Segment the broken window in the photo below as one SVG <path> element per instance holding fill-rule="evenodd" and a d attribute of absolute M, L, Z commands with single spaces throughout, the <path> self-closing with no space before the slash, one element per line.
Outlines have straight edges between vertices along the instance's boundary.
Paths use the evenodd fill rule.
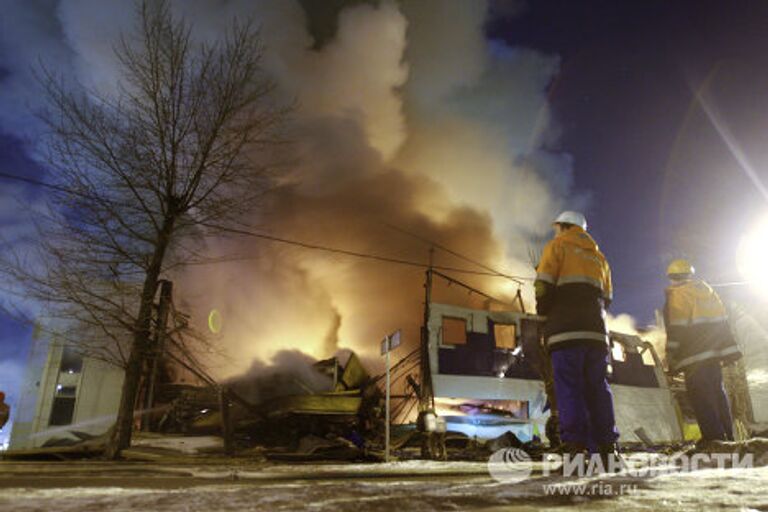
<path fill-rule="evenodd" d="M 494 333 L 496 348 L 500 349 L 511 350 L 515 348 L 517 344 L 516 341 L 516 324 L 494 324 Z"/>
<path fill-rule="evenodd" d="M 71 424 L 73 419 L 74 414 L 76 389 L 74 386 L 67 386 L 57 385 L 56 390 L 56 394 L 53 401 L 49 423 L 50 426 L 58 426 Z"/>
<path fill-rule="evenodd" d="M 56 392 L 56 396 L 66 397 L 70 397 L 74 398 L 76 395 L 76 386 L 67 386 L 57 385 Z"/>
<path fill-rule="evenodd" d="M 443 317 L 442 322 L 442 343 L 446 345 L 465 345 L 467 342 L 467 323 L 466 319 L 453 317 Z"/>
<path fill-rule="evenodd" d="M 83 359 L 81 355 L 71 347 L 65 346 L 63 350 L 60 366 L 60 373 L 80 373 L 82 369 Z"/>
<path fill-rule="evenodd" d="M 617 361 L 625 361 L 626 359 L 624 346 L 620 343 L 612 340 L 612 347 L 611 354 L 612 360 Z"/>
<path fill-rule="evenodd" d="M 68 425 L 72 423 L 74 412 L 75 398 L 63 397 L 56 397 L 53 402 L 49 424 L 51 426 L 57 426 Z"/>
<path fill-rule="evenodd" d="M 643 349 L 641 353 L 643 364 L 647 366 L 655 366 L 656 363 L 652 353 L 650 349 L 646 347 L 647 348 Z"/>
<path fill-rule="evenodd" d="M 494 400 L 450 398 L 445 398 L 435 397 L 435 404 L 439 414 L 442 416 L 452 417 L 471 416 L 486 416 L 489 426 L 493 424 L 493 416 L 522 419 L 530 419 L 529 406 L 529 402 L 520 400 Z M 483 425 L 483 419 L 478 419 L 476 424 Z"/>

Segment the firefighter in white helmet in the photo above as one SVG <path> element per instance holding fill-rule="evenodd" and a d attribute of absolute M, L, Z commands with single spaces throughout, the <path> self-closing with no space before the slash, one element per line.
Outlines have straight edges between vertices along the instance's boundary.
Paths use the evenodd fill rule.
<path fill-rule="evenodd" d="M 555 237 L 544 247 L 535 283 L 538 314 L 547 316 L 544 335 L 551 355 L 560 428 L 560 437 L 569 453 L 584 452 L 589 445 L 596 445 L 601 455 L 614 456 L 618 432 L 616 428 L 611 390 L 607 381 L 608 352 L 608 339 L 605 321 L 605 310 L 612 298 L 612 289 L 610 267 L 595 241 L 586 231 L 587 223 L 583 213 L 565 210 L 554 221 Z"/>
<path fill-rule="evenodd" d="M 686 391 L 701 431 L 703 441 L 722 440 L 733 440 L 732 417 L 728 400 L 723 384 L 721 364 L 737 360 L 741 354 L 729 327 L 727 313 L 717 293 L 705 281 L 694 278 L 695 270 L 689 260 L 677 259 L 669 264 L 667 271 L 671 284 L 666 290 L 666 301 L 664 309 L 664 316 L 667 335 L 666 357 L 670 373 L 685 372 Z"/>

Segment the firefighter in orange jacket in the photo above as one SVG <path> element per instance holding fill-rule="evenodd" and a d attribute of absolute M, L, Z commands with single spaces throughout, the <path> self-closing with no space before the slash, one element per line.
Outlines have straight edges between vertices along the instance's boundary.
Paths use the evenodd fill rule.
<path fill-rule="evenodd" d="M 545 247 L 539 264 L 535 283 L 538 314 L 547 316 L 544 333 L 551 355 L 560 425 L 560 437 L 567 451 L 573 453 L 584 452 L 590 444 L 596 443 L 599 453 L 609 455 L 615 453 L 615 444 L 619 435 L 615 423 L 612 395 L 607 379 L 609 357 L 607 332 L 605 322 L 605 310 L 612 298 L 611 275 L 609 265 L 593 239 L 586 231 L 586 220 L 580 212 L 565 211 L 554 220 L 555 236 Z"/>
<path fill-rule="evenodd" d="M 667 337 L 666 353 L 668 366 L 671 373 L 684 372 L 687 395 L 694 411 L 704 441 L 719 440 L 733 440 L 732 418 L 729 403 L 723 385 L 721 364 L 734 361 L 742 356 L 729 327 L 726 310 L 716 292 L 702 280 L 694 279 L 695 269 L 688 260 L 679 259 L 671 262 L 666 272 L 672 283 L 666 290 L 666 299 L 664 314 Z"/>

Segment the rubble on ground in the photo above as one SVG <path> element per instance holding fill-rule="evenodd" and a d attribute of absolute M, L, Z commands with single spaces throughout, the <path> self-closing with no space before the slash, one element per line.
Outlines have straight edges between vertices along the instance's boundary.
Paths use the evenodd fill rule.
<path fill-rule="evenodd" d="M 149 461 L 185 460 L 200 457 L 239 457 L 254 460 L 297 461 L 383 461 L 384 441 L 384 402 L 380 379 L 372 378 L 355 354 L 351 352 L 344 362 L 336 357 L 306 365 L 296 365 L 269 372 L 256 372 L 228 382 L 220 389 L 209 386 L 162 384 L 158 387 L 157 401 L 160 405 L 149 423 L 156 432 L 137 431 L 131 448 L 122 452 L 125 459 Z M 538 461 L 548 449 L 538 437 L 524 443 L 510 431 L 485 442 L 457 432 L 424 433 L 414 424 L 392 425 L 391 448 L 394 460 L 421 459 L 426 445 L 432 444 L 433 451 L 440 460 L 485 461 L 495 451 L 506 448 L 521 448 Z M 102 456 L 109 434 L 94 436 L 73 430 L 49 439 L 41 448 L 4 453 L 3 459 L 73 459 Z M 768 465 L 768 439 L 753 439 L 742 443 L 685 444 L 661 447 L 645 446 L 645 451 L 663 453 L 693 453 L 706 450 L 735 453 L 755 453 L 757 465 Z M 222 436 L 224 420 L 229 422 L 228 435 Z M 227 418 L 222 417 L 222 403 L 226 408 Z"/>
<path fill-rule="evenodd" d="M 223 452 L 227 442 L 232 442 L 234 453 L 252 453 L 256 447 L 262 456 L 283 460 L 357 460 L 378 459 L 383 449 L 383 396 L 377 384 L 365 369 L 356 354 L 350 353 L 343 365 L 338 358 L 319 361 L 307 367 L 299 367 L 263 374 L 248 375 L 228 382 L 222 387 L 163 384 L 158 385 L 155 411 L 141 419 L 162 437 L 137 430 L 132 447 L 123 454 L 128 458 L 150 460 L 166 455 L 171 456 L 191 455 L 180 440 L 180 436 L 221 436 L 223 427 L 227 421 L 229 436 L 209 447 L 209 452 Z M 100 456 L 104 451 L 109 433 L 96 437 L 73 430 L 51 439 L 41 448 L 6 453 L 3 458 L 74 458 Z"/>

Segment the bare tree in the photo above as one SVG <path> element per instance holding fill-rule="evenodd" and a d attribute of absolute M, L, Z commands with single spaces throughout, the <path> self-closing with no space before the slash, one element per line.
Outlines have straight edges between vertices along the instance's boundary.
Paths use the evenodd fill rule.
<path fill-rule="evenodd" d="M 255 207 L 271 182 L 267 156 L 279 141 L 278 129 L 287 111 L 271 104 L 272 86 L 259 65 L 263 50 L 258 32 L 251 24 L 234 21 L 229 31 L 215 43 L 195 43 L 189 23 L 174 18 L 166 1 L 145 2 L 139 7 L 136 33 L 123 37 L 115 49 L 121 77 L 113 90 L 105 92 L 66 83 L 44 70 L 40 79 L 47 94 L 48 108 L 42 116 L 50 133 L 44 145 L 55 189 L 51 194 L 50 213 L 38 219 L 41 241 L 38 264 L 20 260 L 6 264 L 28 295 L 49 305 L 48 313 L 76 331 L 79 344 L 90 354 L 122 365 L 126 371 L 116 425 L 107 455 L 115 457 L 130 444 L 134 412 L 142 371 L 151 349 L 152 309 L 159 280 L 171 267 L 195 260 L 194 239 L 213 233 L 210 226 L 230 226 Z"/>

